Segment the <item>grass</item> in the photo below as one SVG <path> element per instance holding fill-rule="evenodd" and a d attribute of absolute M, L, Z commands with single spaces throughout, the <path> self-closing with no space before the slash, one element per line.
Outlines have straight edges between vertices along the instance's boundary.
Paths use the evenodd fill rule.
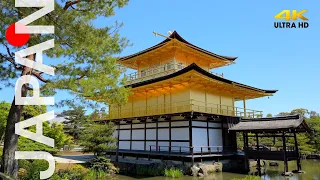
<path fill-rule="evenodd" d="M 86 180 L 99 179 L 99 180 L 105 179 L 110 176 L 109 175 L 107 172 L 101 170 L 97 170 L 89 169 L 88 173 L 87 173 L 84 178 Z"/>
<path fill-rule="evenodd" d="M 165 175 L 166 177 L 179 178 L 183 176 L 183 173 L 178 169 L 171 168 L 169 169 L 165 169 Z"/>
<path fill-rule="evenodd" d="M 150 167 L 137 165 L 136 168 L 136 173 L 137 175 L 148 176 L 163 176 L 164 171 L 163 168 L 159 167 Z"/>

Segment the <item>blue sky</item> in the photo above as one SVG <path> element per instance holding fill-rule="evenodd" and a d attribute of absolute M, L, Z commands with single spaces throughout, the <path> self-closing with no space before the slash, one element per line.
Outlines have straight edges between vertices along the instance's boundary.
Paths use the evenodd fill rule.
<path fill-rule="evenodd" d="M 98 19 L 94 24 L 99 27 L 112 23 L 116 20 L 123 22 L 124 26 L 121 30 L 121 35 L 126 37 L 134 44 L 124 51 L 120 56 L 131 54 L 154 45 L 164 39 L 160 37 L 155 37 L 151 32 L 156 31 L 165 35 L 170 30 L 175 30 L 188 41 L 207 50 L 218 54 L 239 57 L 234 65 L 216 69 L 215 72 L 223 72 L 226 78 L 245 84 L 264 89 L 275 89 L 279 90 L 273 97 L 250 100 L 247 103 L 247 108 L 259 110 L 263 110 L 265 114 L 270 113 L 275 114 L 279 112 L 290 111 L 295 108 L 304 108 L 320 112 L 320 79 L 320 60 L 319 56 L 320 48 L 320 13 L 320 2 L 315 0 L 293 1 L 284 0 L 280 1 L 252 1 L 247 0 L 237 1 L 223 1 L 205 0 L 201 1 L 181 0 L 163 0 L 159 1 L 141 0 L 132 0 L 127 6 L 117 11 L 114 17 L 107 19 Z M 309 19 L 309 29 L 276 29 L 273 25 L 276 20 L 274 16 L 285 9 L 309 10 L 303 15 Z M 13 101 L 13 89 L 7 88 L 0 92 L 0 100 Z M 56 94 L 56 101 L 68 94 Z M 62 109 L 52 108 L 58 111 Z"/>

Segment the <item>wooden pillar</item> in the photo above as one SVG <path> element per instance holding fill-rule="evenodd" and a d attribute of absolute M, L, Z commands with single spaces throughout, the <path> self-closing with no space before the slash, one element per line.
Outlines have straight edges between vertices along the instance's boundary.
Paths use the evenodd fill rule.
<path fill-rule="evenodd" d="M 284 173 L 288 172 L 288 165 L 287 158 L 286 143 L 285 137 L 285 133 L 283 130 L 282 135 L 283 144 L 284 158 Z"/>
<path fill-rule="evenodd" d="M 192 148 L 191 147 L 193 146 L 192 137 L 192 118 L 190 118 L 189 121 L 189 142 L 190 152 L 192 152 Z"/>
<path fill-rule="evenodd" d="M 133 124 L 131 120 L 130 131 L 130 150 L 132 150 L 132 124 Z"/>
<path fill-rule="evenodd" d="M 146 140 L 147 132 L 146 128 L 147 122 L 147 120 L 145 120 L 144 129 L 144 148 L 145 152 L 147 149 L 146 145 L 147 146 Z"/>
<path fill-rule="evenodd" d="M 226 144 L 225 132 L 224 127 L 223 120 L 220 116 L 221 125 L 221 129 L 222 135 L 221 133 L 222 139 L 222 144 L 223 148 L 222 146 L 222 153 L 225 149 L 225 146 L 229 146 L 227 145 Z"/>
<path fill-rule="evenodd" d="M 244 117 L 247 117 L 246 106 L 246 101 L 247 100 L 243 99 L 243 103 L 244 113 Z"/>
<path fill-rule="evenodd" d="M 257 160 L 257 165 L 258 167 L 257 168 L 259 176 L 261 176 L 261 170 L 260 157 L 258 157 Z M 259 142 L 258 133 L 256 133 L 256 150 L 259 151 Z M 260 152 L 256 153 L 259 154 L 259 153 Z"/>
<path fill-rule="evenodd" d="M 209 121 L 207 117 L 207 146 L 211 146 L 210 145 L 210 139 L 209 126 Z M 208 147 L 208 152 L 210 148 Z"/>
<path fill-rule="evenodd" d="M 232 96 L 232 110 L 233 110 L 231 114 L 231 115 L 235 116 L 236 115 L 235 112 L 235 99 L 233 94 Z"/>
<path fill-rule="evenodd" d="M 219 99 L 219 105 L 220 103 L 219 111 L 221 115 L 222 113 L 222 98 L 220 94 Z"/>
<path fill-rule="evenodd" d="M 145 107 L 146 105 L 145 111 L 145 115 L 148 115 L 148 95 L 146 90 L 145 94 L 146 92 L 146 98 Z"/>
<path fill-rule="evenodd" d="M 301 166 L 300 157 L 299 149 L 296 135 L 296 133 L 294 130 L 294 135 L 295 147 L 297 159 L 296 162 L 297 160 L 297 170 L 300 171 L 302 170 Z"/>
<path fill-rule="evenodd" d="M 250 168 L 248 156 L 248 134 L 245 132 L 243 132 L 243 138 L 244 146 L 245 162 L 245 167 L 248 172 L 250 171 Z"/>
<path fill-rule="evenodd" d="M 156 119 L 156 153 L 158 150 L 158 119 Z"/>
<path fill-rule="evenodd" d="M 170 116 L 169 123 L 169 152 L 171 152 L 171 144 L 172 146 L 171 140 L 171 136 L 172 138 L 171 133 L 171 121 L 172 121 Z"/>
<path fill-rule="evenodd" d="M 120 122 L 118 122 L 117 138 L 117 143 L 116 156 L 116 162 L 118 162 L 119 152 L 119 144 L 120 130 Z"/>

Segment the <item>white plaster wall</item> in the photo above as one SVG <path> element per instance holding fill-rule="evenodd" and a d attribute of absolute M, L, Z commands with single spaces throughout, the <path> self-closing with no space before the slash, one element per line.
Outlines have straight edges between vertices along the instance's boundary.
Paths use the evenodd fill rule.
<path fill-rule="evenodd" d="M 135 141 L 132 141 L 132 150 L 144 150 L 144 142 L 143 141 L 139 142 Z"/>
<path fill-rule="evenodd" d="M 156 127 L 156 123 L 147 123 L 146 127 L 148 128 L 149 127 Z"/>
<path fill-rule="evenodd" d="M 220 129 L 209 129 L 209 142 L 210 146 L 223 146 L 222 137 L 222 130 Z M 211 149 L 211 151 L 217 151 L 217 149 Z"/>
<path fill-rule="evenodd" d="M 189 129 L 187 128 L 172 128 L 171 131 L 171 139 L 174 140 L 189 140 Z"/>
<path fill-rule="evenodd" d="M 147 129 L 146 132 L 147 130 L 146 135 L 146 139 L 149 140 L 156 140 L 156 129 Z"/>
<path fill-rule="evenodd" d="M 158 139 L 161 140 L 169 140 L 169 129 L 167 128 L 165 129 L 158 129 Z"/>
<path fill-rule="evenodd" d="M 176 127 L 185 126 L 189 126 L 189 122 L 187 121 L 182 121 L 174 122 L 175 121 L 171 122 L 171 127 Z"/>
<path fill-rule="evenodd" d="M 221 128 L 221 124 L 219 123 L 210 123 L 209 121 L 209 127 L 216 127 Z"/>
<path fill-rule="evenodd" d="M 192 128 L 192 142 L 194 147 L 197 146 L 208 146 L 207 141 L 207 129 L 203 128 Z M 194 148 L 194 151 L 199 151 L 202 149 L 200 148 Z M 207 151 L 207 148 L 203 148 L 203 151 Z"/>
<path fill-rule="evenodd" d="M 192 121 L 192 125 L 195 126 L 207 127 L 207 123 L 206 122 Z"/>
<path fill-rule="evenodd" d="M 135 140 L 144 140 L 144 130 L 139 130 L 141 129 L 137 130 L 134 130 L 133 128 L 132 133 L 132 139 Z"/>
<path fill-rule="evenodd" d="M 133 124 L 132 126 L 133 130 L 135 128 L 144 128 L 144 124 Z"/>
<path fill-rule="evenodd" d="M 158 125 L 158 127 L 169 127 L 169 122 L 159 122 Z"/>
<path fill-rule="evenodd" d="M 120 140 L 125 139 L 130 139 L 130 130 L 120 130 Z"/>
<path fill-rule="evenodd" d="M 119 144 L 119 149 L 130 149 L 130 141 L 120 141 Z"/>
<path fill-rule="evenodd" d="M 120 125 L 120 129 L 124 129 L 131 128 L 131 125 Z"/>

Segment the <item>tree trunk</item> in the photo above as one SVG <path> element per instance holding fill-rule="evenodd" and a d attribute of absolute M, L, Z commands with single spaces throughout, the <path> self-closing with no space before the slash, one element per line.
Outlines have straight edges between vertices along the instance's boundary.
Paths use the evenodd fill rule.
<path fill-rule="evenodd" d="M 14 97 L 9 113 L 7 120 L 7 124 L 5 133 L 4 144 L 2 160 L 1 172 L 5 173 L 7 175 L 16 179 L 17 179 L 18 166 L 18 162 L 15 158 L 15 151 L 17 151 L 18 143 L 18 135 L 15 134 L 15 124 L 19 122 L 21 117 L 21 113 L 23 109 L 24 105 L 15 105 L 15 97 Z M 28 88 L 27 89 L 28 84 L 24 84 L 21 89 L 21 97 L 25 97 L 27 96 Z M 32 70 L 33 69 L 28 67 L 24 67 L 21 76 L 27 75 L 31 75 Z M 29 56 L 27 56 L 27 59 L 34 61 L 35 59 L 35 54 Z"/>

